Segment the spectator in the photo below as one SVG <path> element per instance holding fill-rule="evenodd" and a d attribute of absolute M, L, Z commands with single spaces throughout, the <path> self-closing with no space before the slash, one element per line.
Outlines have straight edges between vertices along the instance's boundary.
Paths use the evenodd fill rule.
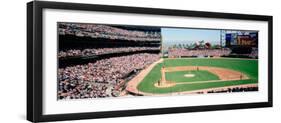
<path fill-rule="evenodd" d="M 106 25 L 86 24 L 76 24 L 64 23 L 60 23 L 58 33 L 59 31 L 59 35 L 73 35 L 79 37 L 84 37 L 101 38 L 112 39 L 112 40 L 116 39 L 134 41 L 159 41 L 161 40 L 161 36 L 160 31 L 146 31 L 132 30 L 128 30 L 111 26 Z"/>
<path fill-rule="evenodd" d="M 138 51 L 142 51 L 155 50 L 159 50 L 160 52 L 160 47 L 120 47 L 118 48 L 87 48 L 82 50 L 76 49 L 64 50 L 59 51 L 58 56 L 60 58 L 65 57 L 69 57 L 80 56 L 78 57 L 84 56 L 101 55 L 105 54 L 116 53 L 133 52 Z"/>
<path fill-rule="evenodd" d="M 70 66 L 63 68 L 59 68 L 58 73 L 58 81 L 59 79 L 58 88 L 58 99 L 71 99 L 92 98 L 96 98 L 111 97 L 109 96 L 115 97 L 119 90 L 115 87 L 119 85 L 122 82 L 128 80 L 126 79 L 131 77 L 127 75 L 133 71 L 143 69 L 160 58 L 160 55 L 156 54 L 140 53 L 142 54 L 135 54 L 126 56 L 114 57 L 97 61 L 94 63 L 90 63 L 82 65 Z"/>

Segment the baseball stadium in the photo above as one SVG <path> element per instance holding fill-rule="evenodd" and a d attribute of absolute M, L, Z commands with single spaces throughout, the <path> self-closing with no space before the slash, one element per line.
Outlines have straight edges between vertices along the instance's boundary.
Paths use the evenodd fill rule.
<path fill-rule="evenodd" d="M 192 94 L 223 93 L 244 92 L 258 91 L 258 32 L 256 31 L 196 29 L 182 28 L 170 28 L 143 26 L 115 25 L 75 23 L 58 22 L 58 84 L 58 89 L 57 96 L 58 100 L 67 99 L 74 99 L 141 96 L 175 95 Z"/>

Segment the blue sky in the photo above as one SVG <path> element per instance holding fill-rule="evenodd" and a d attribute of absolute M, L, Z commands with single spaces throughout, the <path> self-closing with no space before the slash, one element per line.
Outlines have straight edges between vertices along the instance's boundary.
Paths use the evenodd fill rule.
<path fill-rule="evenodd" d="M 164 44 L 179 43 L 192 43 L 196 41 L 200 41 L 203 40 L 206 42 L 210 42 L 211 44 L 215 44 L 219 42 L 220 42 L 220 30 L 201 29 L 191 29 L 185 28 L 187 29 L 181 28 L 161 28 L 162 37 L 163 41 Z"/>

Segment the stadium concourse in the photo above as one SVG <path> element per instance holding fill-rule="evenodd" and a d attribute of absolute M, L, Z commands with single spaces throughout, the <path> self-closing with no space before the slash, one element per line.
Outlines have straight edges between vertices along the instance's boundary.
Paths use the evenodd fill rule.
<path fill-rule="evenodd" d="M 135 76 L 138 72 L 159 59 L 160 57 L 160 28 L 155 28 L 147 27 L 138 28 L 122 26 L 114 26 L 102 25 L 88 24 L 58 23 L 59 41 L 59 46 L 58 57 L 59 61 L 58 80 L 58 99 L 73 99 L 94 98 L 115 97 L 121 95 L 126 86 L 126 82 Z"/>

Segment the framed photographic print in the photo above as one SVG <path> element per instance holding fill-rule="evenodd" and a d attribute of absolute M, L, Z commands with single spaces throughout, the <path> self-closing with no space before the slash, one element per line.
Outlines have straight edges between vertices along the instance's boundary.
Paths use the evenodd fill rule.
<path fill-rule="evenodd" d="M 272 16 L 225 13 L 148 8 L 71 3 L 34 1 L 27 4 L 27 120 L 35 122 L 100 118 L 160 114 L 191 112 L 221 110 L 266 107 L 272 107 Z"/>

